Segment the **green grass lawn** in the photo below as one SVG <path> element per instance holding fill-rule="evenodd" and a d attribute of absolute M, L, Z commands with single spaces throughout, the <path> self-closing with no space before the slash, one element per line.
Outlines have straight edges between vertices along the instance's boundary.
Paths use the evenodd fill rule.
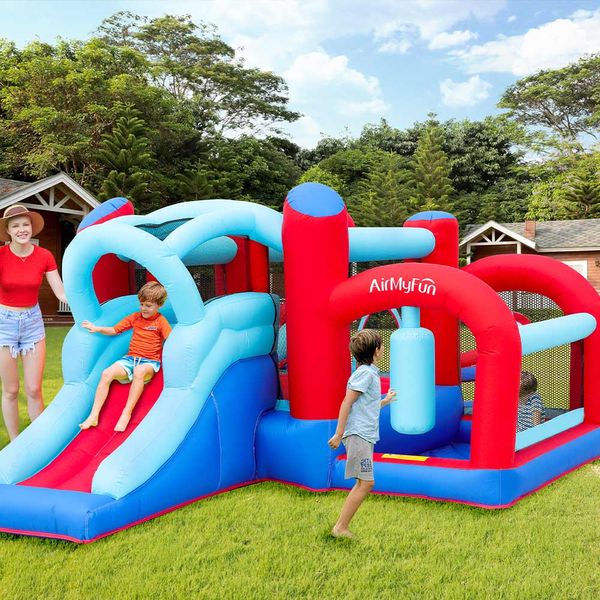
<path fill-rule="evenodd" d="M 274 483 L 257 484 L 204 500 L 89 545 L 0 534 L 0 599 L 232 598 L 361 598 L 503 599 L 598 598 L 600 589 L 600 461 L 568 475 L 508 510 L 488 511 L 454 504 L 378 496 L 368 498 L 353 523 L 358 540 L 333 540 L 328 534 L 346 494 L 336 492 L 317 494 Z M 66 330 L 49 329 L 45 393 L 48 402 L 60 387 L 59 346 Z"/>

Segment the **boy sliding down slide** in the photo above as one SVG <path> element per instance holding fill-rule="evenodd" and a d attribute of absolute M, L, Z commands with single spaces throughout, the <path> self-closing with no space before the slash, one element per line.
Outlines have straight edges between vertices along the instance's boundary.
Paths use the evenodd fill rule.
<path fill-rule="evenodd" d="M 171 332 L 171 328 L 166 318 L 158 312 L 167 299 L 167 293 L 164 287 L 157 282 L 148 282 L 139 291 L 140 311 L 127 316 L 113 327 L 96 326 L 85 320 L 80 324 L 92 333 L 100 333 L 111 336 L 133 328 L 133 333 L 129 348 L 128 354 L 104 370 L 97 388 L 93 406 L 89 415 L 80 426 L 81 430 L 97 426 L 100 412 L 108 395 L 109 389 L 113 380 L 131 383 L 127 401 L 114 430 L 122 433 L 127 427 L 133 410 L 142 393 L 145 384 L 160 370 L 163 344 Z"/>

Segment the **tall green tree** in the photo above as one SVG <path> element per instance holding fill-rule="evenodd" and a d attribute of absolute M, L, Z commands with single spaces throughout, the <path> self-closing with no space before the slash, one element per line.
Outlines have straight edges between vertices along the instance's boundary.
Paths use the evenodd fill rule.
<path fill-rule="evenodd" d="M 287 85 L 282 78 L 270 72 L 246 67 L 242 59 L 235 58 L 235 50 L 220 39 L 215 26 L 204 23 L 195 24 L 189 15 L 167 15 L 151 19 L 126 12 L 120 12 L 105 20 L 97 32 L 108 43 L 137 49 L 150 63 L 149 74 L 154 84 L 170 93 L 177 101 L 188 105 L 194 116 L 196 129 L 204 136 L 220 135 L 230 132 L 238 133 L 242 130 L 254 133 L 272 128 L 277 123 L 293 121 L 300 115 L 288 109 Z"/>
<path fill-rule="evenodd" d="M 442 148 L 443 142 L 443 133 L 440 127 L 434 122 L 430 122 L 419 141 L 417 148 L 413 157 L 413 175 L 412 180 L 413 192 L 410 200 L 422 210 L 441 210 L 452 211 L 452 206 L 450 198 L 454 191 L 450 177 L 450 168 L 448 158 Z"/>
<path fill-rule="evenodd" d="M 527 214 L 528 218 L 533 218 L 537 220 L 548 220 L 594 218 L 600 217 L 600 152 L 596 151 L 561 157 L 546 162 L 535 169 L 538 180 L 533 188 Z"/>
<path fill-rule="evenodd" d="M 584 160 L 579 160 L 575 169 L 566 176 L 564 197 L 569 204 L 570 211 L 574 218 L 596 218 L 600 217 L 600 152 L 586 156 Z"/>
<path fill-rule="evenodd" d="M 110 46 L 98 39 L 89 42 L 59 41 L 55 46 L 35 41 L 19 51 L 11 42 L 0 42 L 0 137 L 6 144 L 6 150 L 0 163 L 0 170 L 6 176 L 26 179 L 43 177 L 60 170 L 65 171 L 81 183 L 93 189 L 98 186 L 104 170 L 98 159 L 97 149 L 103 135 L 109 132 L 122 111 L 125 104 L 133 106 L 152 130 L 168 131 L 179 127 L 173 102 L 164 91 L 150 85 L 146 78 L 147 64 L 143 56 L 133 49 Z"/>
<path fill-rule="evenodd" d="M 110 134 L 104 135 L 98 151 L 100 159 L 110 170 L 103 183 L 98 198 L 104 200 L 121 195 L 131 200 L 138 210 L 145 212 L 156 207 L 158 198 L 156 193 L 151 190 L 151 168 L 154 162 L 149 149 L 149 142 L 145 134 L 146 129 L 143 120 L 130 112 L 120 117 Z"/>
<path fill-rule="evenodd" d="M 296 185 L 302 173 L 292 159 L 278 146 L 266 139 L 260 140 L 250 136 L 243 136 L 237 139 L 222 138 L 216 139 L 211 143 L 205 161 L 205 170 L 208 183 L 217 197 L 258 202 L 280 209 L 290 189 Z"/>
<path fill-rule="evenodd" d="M 401 226 L 407 217 L 415 213 L 418 208 L 410 196 L 410 182 L 411 176 L 408 159 L 393 153 L 384 153 L 374 166 L 369 173 L 358 185 L 358 192 L 353 203 L 350 207 L 350 211 L 357 224 L 361 226 Z"/>
<path fill-rule="evenodd" d="M 343 198 L 345 194 L 345 186 L 340 176 L 327 170 L 317 165 L 315 165 L 303 173 L 299 180 L 299 183 L 312 182 L 320 183 L 334 189 Z"/>
<path fill-rule="evenodd" d="M 580 135 L 587 134 L 597 139 L 600 131 L 600 54 L 583 57 L 578 61 L 563 68 L 552 70 L 542 70 L 532 75 L 521 79 L 507 88 L 497 105 L 508 110 L 509 117 L 524 125 L 536 128 L 543 127 L 560 140 L 568 143 L 570 148 L 579 151 L 582 147 Z"/>

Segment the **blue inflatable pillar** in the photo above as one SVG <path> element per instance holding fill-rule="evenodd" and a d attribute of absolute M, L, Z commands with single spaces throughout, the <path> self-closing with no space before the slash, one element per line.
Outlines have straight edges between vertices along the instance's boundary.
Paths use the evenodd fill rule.
<path fill-rule="evenodd" d="M 401 434 L 422 434 L 431 430 L 435 424 L 435 381 L 434 336 L 430 330 L 420 327 L 420 310 L 415 307 L 402 307 L 402 328 L 393 333 L 390 340 L 390 357 L 391 387 L 397 392 L 397 400 L 390 405 L 391 427 Z"/>

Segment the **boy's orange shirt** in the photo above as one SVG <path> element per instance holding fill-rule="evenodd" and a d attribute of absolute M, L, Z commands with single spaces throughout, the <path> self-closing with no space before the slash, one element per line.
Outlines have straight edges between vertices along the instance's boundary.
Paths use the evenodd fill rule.
<path fill-rule="evenodd" d="M 140 312 L 135 312 L 121 320 L 114 328 L 116 333 L 120 333 L 133 328 L 133 334 L 129 348 L 128 355 L 152 360 L 161 361 L 163 341 L 167 339 L 171 331 L 171 327 L 167 320 L 162 314 L 158 313 L 151 318 L 145 319 Z"/>

